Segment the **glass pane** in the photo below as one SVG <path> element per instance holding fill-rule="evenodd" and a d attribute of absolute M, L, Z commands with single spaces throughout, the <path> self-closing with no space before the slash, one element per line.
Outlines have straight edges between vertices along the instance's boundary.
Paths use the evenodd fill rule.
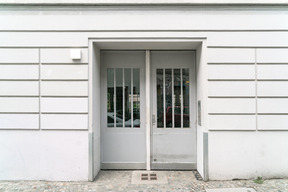
<path fill-rule="evenodd" d="M 189 127 L 189 115 L 190 117 L 189 110 L 190 112 L 189 107 L 189 69 L 182 69 L 182 74 L 183 84 L 182 82 L 183 88 L 183 127 L 185 128 Z"/>
<path fill-rule="evenodd" d="M 156 74 L 157 72 L 156 80 L 157 78 L 157 86 L 156 90 L 157 94 L 157 128 L 162 128 L 164 127 L 164 123 L 163 108 L 164 107 L 163 104 L 163 69 L 157 69 Z"/>
<path fill-rule="evenodd" d="M 174 127 L 176 128 L 180 128 L 181 126 L 181 80 L 180 69 L 174 69 Z"/>
<path fill-rule="evenodd" d="M 167 128 L 171 128 L 172 126 L 172 69 L 165 69 L 165 102 L 166 120 L 166 126 Z"/>
<path fill-rule="evenodd" d="M 131 95 L 131 69 L 124 69 L 125 86 L 124 91 L 124 96 L 125 112 L 125 127 L 131 127 Z"/>
<path fill-rule="evenodd" d="M 140 127 L 140 70 L 138 69 L 133 69 L 133 127 Z"/>
<path fill-rule="evenodd" d="M 116 69 L 116 118 L 116 127 L 123 127 L 123 69 Z"/>
<path fill-rule="evenodd" d="M 114 94 L 114 69 L 110 69 L 112 68 L 108 69 L 107 70 L 107 127 L 114 127 Z"/>

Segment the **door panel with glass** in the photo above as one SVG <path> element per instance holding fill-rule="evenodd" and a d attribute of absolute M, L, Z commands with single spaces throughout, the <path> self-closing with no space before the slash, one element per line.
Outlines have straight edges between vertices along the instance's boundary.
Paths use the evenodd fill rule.
<path fill-rule="evenodd" d="M 195 116 L 195 51 L 151 51 L 151 69 L 152 79 L 151 83 L 152 103 L 152 143 L 151 165 L 152 169 L 192 169 L 196 168 L 196 141 Z"/>
<path fill-rule="evenodd" d="M 150 158 L 152 169 L 192 169 L 196 168 L 196 140 L 195 117 L 195 51 L 150 51 L 150 54 L 146 55 L 147 51 L 101 51 L 101 158 L 101 169 L 146 169 L 146 147 L 150 147 L 151 151 Z M 145 66 L 150 65 L 151 80 L 150 81 L 151 105 L 145 105 L 145 83 L 146 81 Z M 152 115 L 152 121 L 146 124 L 145 107 L 150 106 L 150 110 Z M 151 129 L 151 143 L 146 143 L 149 139 L 146 140 L 146 131 Z M 150 63 L 146 63 L 146 58 L 150 56 Z"/>
<path fill-rule="evenodd" d="M 144 109 L 145 101 L 143 97 L 144 93 L 145 57 L 145 51 L 102 51 L 101 54 L 102 79 L 101 90 L 103 91 L 101 101 L 102 101 L 101 136 L 101 169 L 141 169 L 145 168 L 146 147 L 145 138 L 145 117 L 142 117 L 145 113 Z"/>

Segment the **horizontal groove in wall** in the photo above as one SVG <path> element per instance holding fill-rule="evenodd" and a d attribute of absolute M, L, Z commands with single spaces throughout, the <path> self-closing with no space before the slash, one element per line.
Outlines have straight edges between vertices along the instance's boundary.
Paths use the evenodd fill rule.
<path fill-rule="evenodd" d="M 0 81 L 22 81 L 20 82 L 25 81 L 33 81 L 37 82 L 40 80 L 38 79 L 0 79 Z"/>
<path fill-rule="evenodd" d="M 210 115 L 256 115 L 256 113 L 207 113 Z"/>
<path fill-rule="evenodd" d="M 88 63 L 40 63 L 43 65 L 88 65 Z"/>
<path fill-rule="evenodd" d="M 37 128 L 0 128 L 0 132 L 2 129 L 3 131 L 6 130 L 6 131 L 9 130 L 14 130 L 19 131 L 26 130 L 24 131 L 35 130 L 33 131 L 37 130 L 36 131 L 41 129 Z"/>
<path fill-rule="evenodd" d="M 282 99 L 282 96 L 276 97 L 278 96 L 257 96 L 257 98 L 262 99 L 269 99 L 273 98 L 277 100 L 278 99 Z M 283 97 L 286 98 L 286 96 Z"/>
<path fill-rule="evenodd" d="M 48 131 L 46 132 L 53 131 L 66 131 L 64 132 L 68 131 L 72 131 L 79 132 L 84 131 L 88 131 L 88 129 L 42 129 L 41 127 L 41 131 Z"/>
<path fill-rule="evenodd" d="M 229 132 L 245 132 L 243 131 L 248 132 L 254 132 L 257 130 L 253 129 L 213 129 L 209 128 L 209 131 L 214 132 L 218 131 L 221 132 L 226 132 L 224 131 Z"/>
<path fill-rule="evenodd" d="M 41 114 L 88 114 L 88 112 L 41 112 Z"/>
<path fill-rule="evenodd" d="M 39 128 L 35 129 L 31 128 L 31 129 L 24 128 L 26 129 L 19 128 L 7 129 L 9 128 L 4 129 L 6 128 L 0 128 L 0 132 L 3 131 L 40 131 L 40 129 Z M 88 131 L 88 129 L 41 129 L 41 131 L 78 131 L 76 132 L 81 131 Z"/>
<path fill-rule="evenodd" d="M 271 48 L 275 49 L 273 48 L 281 48 L 279 49 L 284 48 L 288 48 L 288 46 L 207 46 L 207 48 L 221 48 L 219 49 L 224 48 L 229 48 L 234 49 L 234 48 L 238 49 L 238 48 L 242 49 L 241 48 L 245 49 L 246 48 L 251 48 L 249 49 L 254 48 L 264 48 L 262 49 L 269 48 L 267 49 Z"/>
<path fill-rule="evenodd" d="M 201 36 L 197 37 L 171 37 L 167 36 L 165 37 L 88 37 L 89 40 L 136 40 L 134 39 L 139 40 L 159 40 L 157 39 L 164 40 L 168 39 L 171 40 L 195 40 L 201 39 L 205 40 L 208 38 L 206 37 Z M 117 30 L 113 30 L 110 32 L 117 32 Z M 176 32 L 180 32 L 182 30 L 175 30 Z M 123 32 L 127 32 L 125 29 Z M 148 31 L 150 31 L 149 29 Z"/>
<path fill-rule="evenodd" d="M 46 49 L 55 48 L 88 48 L 88 46 L 0 46 L 0 48 L 5 48 L 10 49 L 15 48 L 19 48 L 23 49 L 28 48 L 26 49 L 37 48 L 43 49 L 48 48 Z"/>
<path fill-rule="evenodd" d="M 88 79 L 41 79 L 41 81 L 55 81 L 53 82 L 61 81 L 61 82 L 65 81 L 69 82 L 74 81 L 72 82 L 77 81 L 88 81 Z"/>
<path fill-rule="evenodd" d="M 276 132 L 282 132 L 280 131 L 287 132 L 288 131 L 288 127 L 287 129 L 258 129 L 258 131 L 266 132 L 270 131 L 271 132 L 275 131 Z"/>
<path fill-rule="evenodd" d="M 255 81 L 255 79 L 208 79 L 208 81 L 233 81 L 231 82 L 236 81 Z"/>
<path fill-rule="evenodd" d="M 51 95 L 47 96 L 49 95 L 44 96 L 46 95 L 41 95 L 42 98 L 88 98 L 88 96 L 49 96 Z"/>
<path fill-rule="evenodd" d="M 50 131 L 87 131 L 88 129 L 89 128 L 83 129 L 61 129 L 63 128 L 59 129 L 55 128 L 51 129 L 45 128 L 41 128 L 41 130 Z"/>
<path fill-rule="evenodd" d="M 39 112 L 0 112 L 0 114 L 39 114 Z"/>
<path fill-rule="evenodd" d="M 288 113 L 256 113 L 259 115 L 288 115 Z"/>
<path fill-rule="evenodd" d="M 266 63 L 257 63 L 257 65 L 288 65 L 288 63 L 287 62 L 279 63 L 268 62 Z"/>
<path fill-rule="evenodd" d="M 288 94 L 287 96 L 257 96 L 257 98 L 277 98 L 275 99 L 280 98 L 288 98 Z"/>
<path fill-rule="evenodd" d="M 271 82 L 276 81 L 285 81 L 283 82 L 288 81 L 288 79 L 257 79 L 257 81 L 273 81 Z"/>
<path fill-rule="evenodd" d="M 208 98 L 255 98 L 255 96 L 208 96 Z"/>
<path fill-rule="evenodd" d="M 0 95 L 0 97 L 30 97 L 37 98 L 40 96 L 38 95 Z"/>
<path fill-rule="evenodd" d="M 288 29 L 252 29 L 248 30 L 242 29 L 193 29 L 176 29 L 178 30 L 172 29 L 166 29 L 160 30 L 162 29 L 154 30 L 156 29 L 136 30 L 102 30 L 98 29 L 100 30 L 0 30 L 0 32 L 129 32 L 127 33 L 132 32 L 287 32 L 288 30 Z"/>
<path fill-rule="evenodd" d="M 223 62 L 219 63 L 214 63 L 210 62 L 206 64 L 211 65 L 255 65 L 255 63 L 236 63 L 232 62 L 226 63 Z"/>
<path fill-rule="evenodd" d="M 39 63 L 10 63 L 4 62 L 6 63 L 0 63 L 0 65 L 39 65 Z"/>

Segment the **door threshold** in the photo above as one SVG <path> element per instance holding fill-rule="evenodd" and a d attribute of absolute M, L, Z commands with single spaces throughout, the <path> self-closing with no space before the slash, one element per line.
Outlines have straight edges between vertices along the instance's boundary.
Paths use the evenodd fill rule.
<path fill-rule="evenodd" d="M 146 168 L 146 163 L 101 163 L 101 169 L 108 170 L 143 170 L 141 169 L 145 170 Z"/>
<path fill-rule="evenodd" d="M 195 163 L 152 163 L 151 165 L 152 169 L 157 170 L 196 170 L 197 168 L 197 164 Z"/>

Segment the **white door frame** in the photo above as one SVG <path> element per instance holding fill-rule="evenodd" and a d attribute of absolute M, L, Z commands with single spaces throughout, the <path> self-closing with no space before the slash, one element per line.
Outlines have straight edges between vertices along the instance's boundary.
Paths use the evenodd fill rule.
<path fill-rule="evenodd" d="M 200 49 L 202 51 L 201 56 L 206 48 L 202 49 L 203 45 L 206 41 L 206 37 L 201 37 L 157 38 L 144 37 L 138 38 L 106 38 L 89 38 L 89 110 L 89 168 L 89 180 L 93 180 L 100 170 L 100 163 L 101 165 L 100 156 L 101 155 L 100 148 L 100 120 L 101 122 L 100 115 L 100 86 L 101 82 L 100 75 L 100 50 L 103 49 L 125 50 L 129 49 L 138 50 L 183 50 Z M 150 171 L 150 156 L 151 152 L 149 147 L 147 146 L 147 161 L 146 169 Z M 146 108 L 150 108 L 145 112 L 151 114 L 150 107 L 150 97 L 146 97 Z M 151 130 L 146 128 L 147 132 L 146 133 L 149 145 L 150 146 L 150 140 Z M 146 86 L 146 90 L 150 90 L 150 78 L 145 79 L 149 82 Z M 207 102 L 205 95 L 206 94 L 204 91 L 204 98 L 202 101 L 202 105 Z M 146 61 L 146 69 L 151 67 L 147 65 Z M 146 91 L 147 95 L 151 91 Z M 150 127 L 149 123 L 145 125 Z M 149 61 L 149 57 L 145 59 Z M 199 62 L 203 62 L 202 58 Z M 202 118 L 203 123 L 204 122 L 204 118 Z M 203 171 L 201 167 L 201 174 Z M 201 110 L 204 110 L 203 106 Z M 152 115 L 148 115 L 149 118 Z M 150 119 L 147 119 L 148 123 Z M 205 157 L 201 159 L 202 161 Z M 198 141 L 198 135 L 197 138 Z M 198 149 L 197 152 L 198 155 Z"/>
<path fill-rule="evenodd" d="M 145 108 L 146 114 L 146 127 L 145 125 L 146 131 L 146 170 L 149 171 L 151 170 L 151 119 L 151 113 L 150 106 L 151 108 L 150 97 L 151 97 L 150 92 L 150 86 L 151 88 L 150 81 L 151 81 L 150 78 L 151 78 L 150 73 L 150 51 L 148 50 L 146 50 L 146 62 L 145 60 L 146 68 L 145 73 L 146 73 L 145 77 L 146 95 L 146 104 Z"/>

